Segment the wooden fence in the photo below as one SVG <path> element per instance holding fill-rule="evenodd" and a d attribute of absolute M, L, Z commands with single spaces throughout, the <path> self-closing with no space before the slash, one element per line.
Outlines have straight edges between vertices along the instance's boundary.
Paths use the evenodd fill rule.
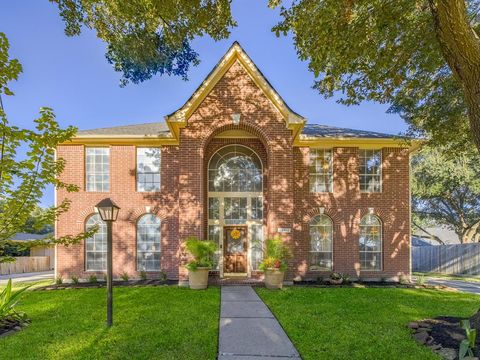
<path fill-rule="evenodd" d="M 46 271 L 50 270 L 50 256 L 35 256 L 33 257 L 16 257 L 16 262 L 0 263 L 0 275 L 16 274 L 21 273 L 35 272 L 42 271 Z"/>
<path fill-rule="evenodd" d="M 444 245 L 412 247 L 412 268 L 414 272 L 432 272 L 446 274 L 463 274 L 480 275 L 480 243 L 471 243 L 469 244 Z"/>

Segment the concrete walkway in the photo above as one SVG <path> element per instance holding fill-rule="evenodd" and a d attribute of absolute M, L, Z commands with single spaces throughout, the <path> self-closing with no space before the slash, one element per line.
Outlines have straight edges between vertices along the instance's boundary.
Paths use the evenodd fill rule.
<path fill-rule="evenodd" d="M 428 278 L 426 281 L 427 284 L 434 285 L 444 285 L 458 290 L 464 292 L 469 293 L 476 294 L 480 295 L 480 282 L 469 282 L 461 280 L 452 280 L 437 278 Z"/>
<path fill-rule="evenodd" d="M 20 282 L 32 282 L 44 280 L 53 279 L 54 277 L 54 272 L 52 271 L 46 271 L 44 272 L 24 273 L 18 274 L 0 275 L 0 285 L 4 286 L 5 285 L 6 285 L 8 281 L 11 277 L 13 283 Z"/>
<path fill-rule="evenodd" d="M 222 286 L 221 291 L 221 303 L 218 360 L 267 360 L 291 358 L 300 359 L 299 354 L 276 319 L 264 303 L 250 286 Z"/>

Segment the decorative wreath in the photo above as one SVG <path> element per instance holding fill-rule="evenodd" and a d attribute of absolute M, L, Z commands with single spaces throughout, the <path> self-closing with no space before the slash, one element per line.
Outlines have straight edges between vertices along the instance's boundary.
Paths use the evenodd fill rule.
<path fill-rule="evenodd" d="M 236 240 L 240 238 L 241 234 L 241 233 L 238 229 L 234 229 L 232 230 L 230 235 L 232 239 Z"/>

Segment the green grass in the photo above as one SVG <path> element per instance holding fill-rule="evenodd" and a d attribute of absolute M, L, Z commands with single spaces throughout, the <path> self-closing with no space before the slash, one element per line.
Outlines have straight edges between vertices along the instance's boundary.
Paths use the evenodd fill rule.
<path fill-rule="evenodd" d="M 0 359 L 121 359 L 215 359 L 217 354 L 219 306 L 220 295 L 218 288 L 211 288 L 205 291 L 194 291 L 184 288 L 166 287 L 134 287 L 114 288 L 114 326 L 108 330 L 105 325 L 106 317 L 106 289 L 81 289 L 42 291 L 29 291 L 22 298 L 19 308 L 27 313 L 32 321 L 31 325 L 18 333 L 0 339 Z"/>
<path fill-rule="evenodd" d="M 480 296 L 429 290 L 382 288 L 307 288 L 292 287 L 279 291 L 273 291 L 260 288 L 256 290 L 275 315 L 297 348 L 304 360 L 314 359 L 439 359 L 439 357 L 425 347 L 418 345 L 412 338 L 407 324 L 411 321 L 443 315 L 467 317 L 472 315 L 480 306 Z"/>
<path fill-rule="evenodd" d="M 476 276 L 466 275 L 450 275 L 434 273 L 420 273 L 416 272 L 412 274 L 417 277 L 422 276 L 428 277 L 439 278 L 447 280 L 457 280 L 469 282 L 480 282 L 480 277 Z"/>

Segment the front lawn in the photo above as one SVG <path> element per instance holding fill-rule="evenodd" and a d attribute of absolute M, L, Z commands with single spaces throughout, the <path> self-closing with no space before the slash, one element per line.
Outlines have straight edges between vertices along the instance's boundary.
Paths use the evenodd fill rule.
<path fill-rule="evenodd" d="M 427 348 L 419 345 L 413 340 L 407 324 L 411 321 L 443 315 L 468 317 L 480 307 L 480 297 L 476 295 L 427 290 L 384 288 L 322 288 L 290 287 L 280 291 L 272 291 L 261 288 L 257 289 L 258 293 L 275 315 L 297 348 L 304 360 L 317 359 L 440 359 Z"/>
<path fill-rule="evenodd" d="M 185 359 L 215 359 L 217 354 L 219 307 L 220 296 L 218 288 L 211 288 L 205 291 L 194 291 L 184 288 L 166 287 L 122 287 L 114 288 L 114 326 L 110 329 L 105 328 L 106 314 L 106 289 L 80 289 L 27 292 L 22 299 L 18 309 L 25 311 L 32 320 L 31 325 L 23 330 L 12 335 L 0 339 L 0 359 Z"/>

